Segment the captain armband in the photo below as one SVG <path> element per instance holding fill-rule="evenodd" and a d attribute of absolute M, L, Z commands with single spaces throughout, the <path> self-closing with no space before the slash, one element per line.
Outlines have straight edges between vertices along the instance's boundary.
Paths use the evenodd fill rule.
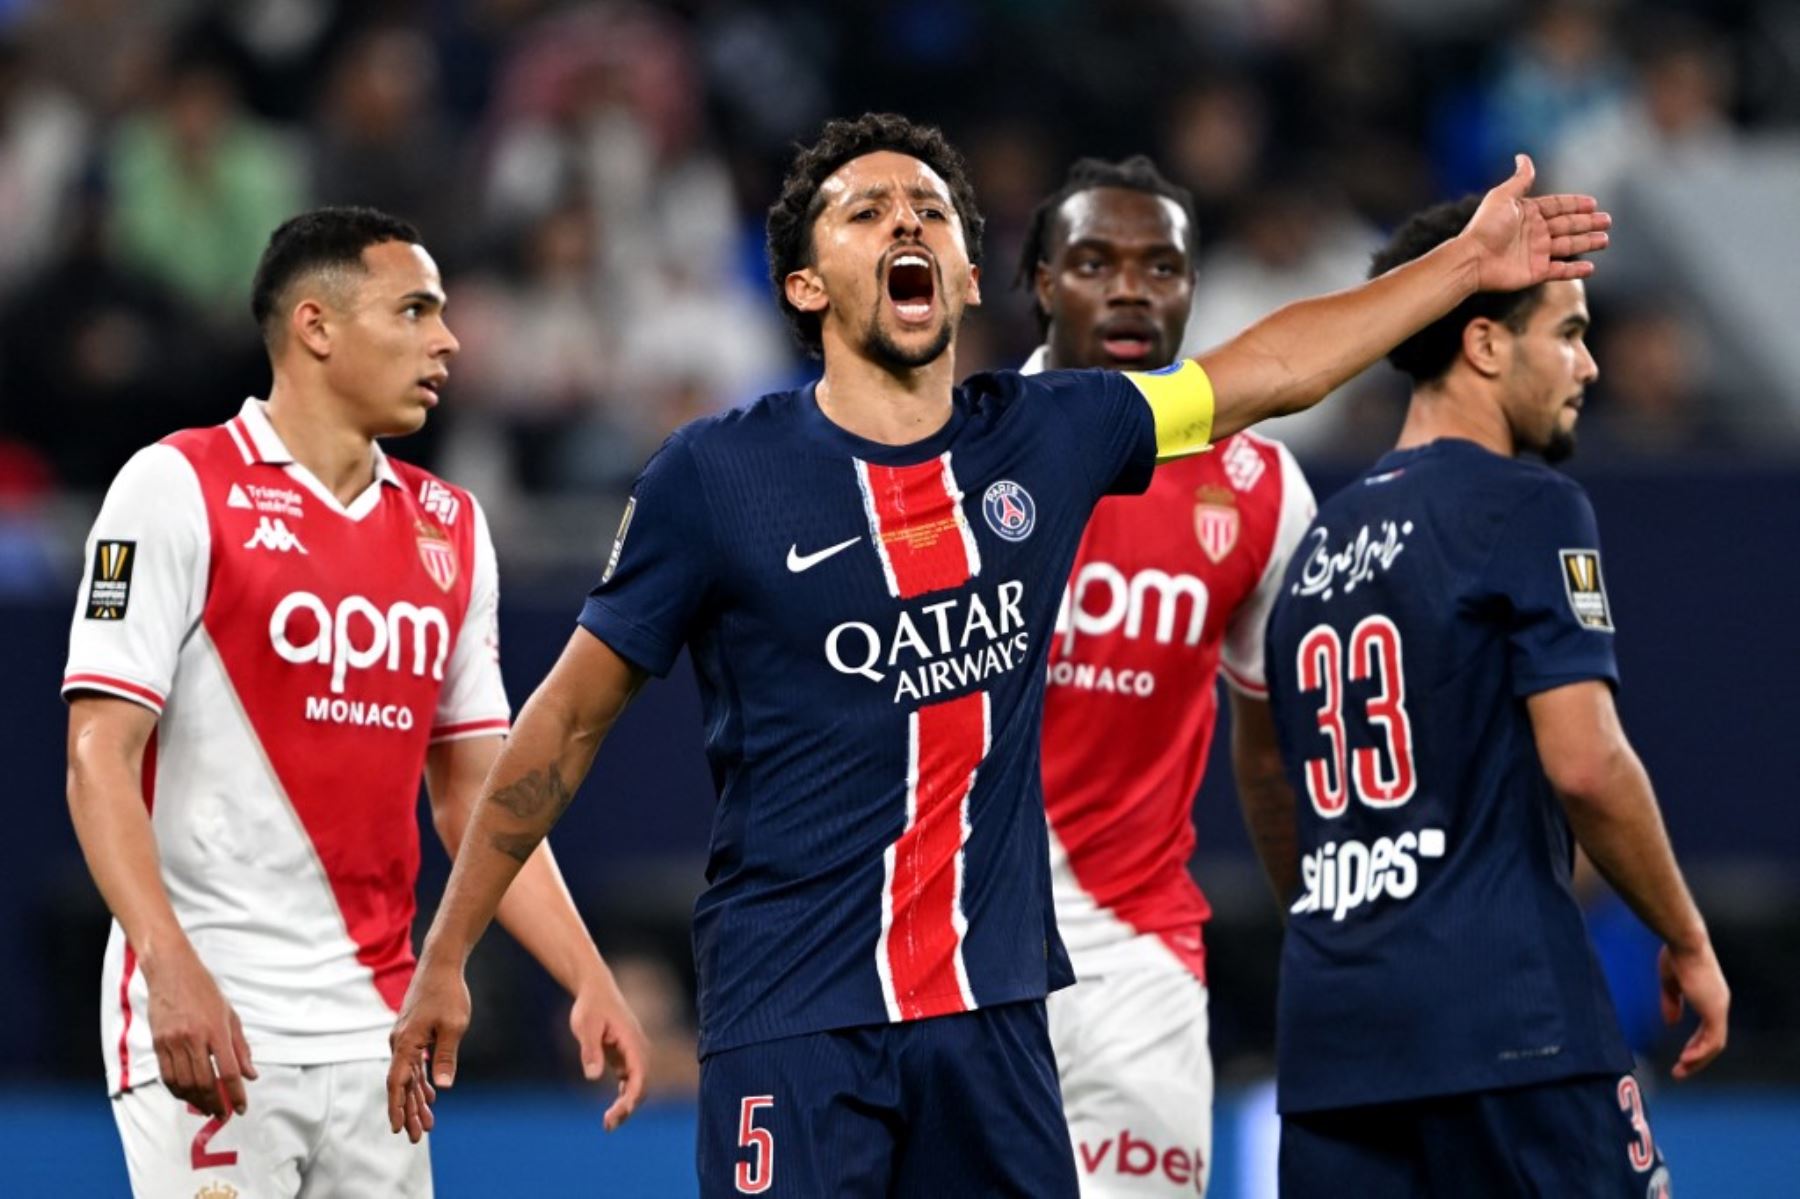
<path fill-rule="evenodd" d="M 1214 395 L 1211 382 L 1204 369 L 1193 359 L 1184 358 L 1168 367 L 1152 372 L 1124 372 L 1125 376 L 1145 398 L 1152 410 L 1156 434 L 1157 462 L 1163 462 L 1201 452 L 1209 448 L 1214 418 Z"/>

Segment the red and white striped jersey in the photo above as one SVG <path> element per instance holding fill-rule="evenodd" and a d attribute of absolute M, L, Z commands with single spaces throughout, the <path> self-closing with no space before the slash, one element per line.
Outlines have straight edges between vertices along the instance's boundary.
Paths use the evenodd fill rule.
<path fill-rule="evenodd" d="M 286 450 L 257 400 L 224 426 L 180 432 L 136 454 L 115 479 L 88 541 L 88 567 L 74 617 L 63 693 L 98 692 L 139 702 L 160 715 L 145 761 L 144 783 L 166 888 L 182 926 L 238 1013 L 256 1060 L 299 1065 L 387 1056 L 387 1035 L 414 966 L 410 938 L 418 857 L 418 793 L 428 743 L 507 731 L 510 716 L 497 662 L 497 565 L 484 517 L 471 495 L 376 451 L 377 481 L 346 508 Z M 114 1093 L 156 1077 L 143 978 L 115 922 L 103 970 L 102 1032 L 109 1086 Z"/>
<path fill-rule="evenodd" d="M 1217 714 L 1216 673 L 1250 695 L 1265 695 L 1262 640 L 1284 568 L 1315 512 L 1314 498 L 1293 456 L 1278 443 L 1242 432 L 1197 456 L 1160 465 L 1146 494 L 1103 499 L 1089 521 L 1063 598 L 1050 655 L 1042 753 L 1058 923 L 1078 977 L 1090 977 L 1171 952 L 1204 979 L 1204 954 L 1199 930 L 1211 910 L 1187 868 L 1195 843 L 1191 808 L 1206 765 Z"/>

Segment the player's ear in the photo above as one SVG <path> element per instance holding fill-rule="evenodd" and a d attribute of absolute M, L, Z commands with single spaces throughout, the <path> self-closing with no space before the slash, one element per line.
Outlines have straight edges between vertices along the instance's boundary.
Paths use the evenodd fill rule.
<path fill-rule="evenodd" d="M 970 307 L 977 307 L 981 306 L 980 283 L 980 267 L 971 265 L 965 300 L 966 305 Z"/>
<path fill-rule="evenodd" d="M 1461 351 L 1463 357 L 1477 374 L 1485 378 L 1495 378 L 1501 374 L 1510 348 L 1510 332 L 1500 323 L 1484 317 L 1478 317 L 1468 322 L 1463 329 Z"/>
<path fill-rule="evenodd" d="M 1048 263 L 1040 259 L 1035 266 L 1033 281 L 1033 292 L 1038 311 L 1047 317 L 1052 310 L 1051 302 L 1053 273 Z"/>
<path fill-rule="evenodd" d="M 330 315 L 324 303 L 315 298 L 302 298 L 294 307 L 290 314 L 288 326 L 289 335 L 316 357 L 325 358 L 330 356 L 332 337 Z"/>
<path fill-rule="evenodd" d="M 784 280 L 784 293 L 789 303 L 800 312 L 822 313 L 829 303 L 823 280 L 812 267 L 806 267 L 789 273 Z"/>

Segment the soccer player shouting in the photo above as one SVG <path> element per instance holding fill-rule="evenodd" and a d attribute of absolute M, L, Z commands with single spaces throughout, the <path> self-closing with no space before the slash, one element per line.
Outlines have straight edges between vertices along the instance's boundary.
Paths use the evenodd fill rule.
<path fill-rule="evenodd" d="M 1042 753 L 1058 925 L 1079 983 L 1049 999 L 1049 1026 L 1084 1196 L 1203 1194 L 1211 1163 L 1213 1086 L 1202 927 L 1211 910 L 1187 869 L 1195 838 L 1190 809 L 1206 765 L 1217 713 L 1216 680 L 1222 665 L 1232 703 L 1233 759 L 1239 794 L 1268 793 L 1245 811 L 1289 799 L 1263 686 L 1262 639 L 1281 575 L 1314 510 L 1313 496 L 1292 456 L 1278 444 L 1245 431 L 1218 441 L 1215 451 L 1162 465 L 1143 496 L 1106 498 L 1097 505 L 1080 544 L 1050 649 Z M 1141 156 L 1118 164 L 1082 159 L 1032 216 L 1018 279 L 1032 287 L 1045 342 L 1024 369 L 1161 368 L 1173 360 L 1191 307 L 1195 269 L 1192 199 Z"/>
<path fill-rule="evenodd" d="M 458 343 L 445 324 L 439 272 L 411 226 L 368 209 L 323 209 L 296 217 L 274 231 L 256 275 L 252 306 L 273 363 L 274 388 L 222 426 L 179 432 L 135 455 L 115 479 L 92 531 L 62 691 L 70 699 L 69 806 L 88 865 L 115 918 L 103 970 L 102 1037 L 108 1082 L 135 1194 L 160 1199 L 222 1189 L 247 1196 L 431 1194 L 427 1148 L 392 1138 L 380 1127 L 390 1027 L 411 975 L 419 780 L 428 781 L 435 826 L 453 856 L 510 718 L 497 660 L 497 567 L 484 516 L 470 494 L 384 455 L 375 439 L 415 431 L 437 403 Z M 571 1021 L 590 1078 L 612 1057 L 630 1086 L 608 1121 L 624 1118 L 641 1090 L 642 1035 L 586 932 L 545 845 L 529 857 L 501 912 L 503 921 L 576 998 Z"/>
<path fill-rule="evenodd" d="M 1583 340 L 1589 321 L 1582 283 L 1557 280 L 1471 298 L 1400 345 L 1390 357 L 1415 383 L 1398 447 L 1322 508 L 1287 571 L 1267 642 L 1271 697 L 1289 775 L 1302 800 L 1263 819 L 1298 827 L 1299 854 L 1273 863 L 1277 890 L 1292 900 L 1282 966 L 1278 1034 L 1283 1196 L 1666 1196 L 1669 1181 L 1569 879 L 1576 842 L 1660 937 L 1665 1018 L 1691 1003 L 1701 1020 L 1674 1069 L 1678 1079 L 1705 1067 L 1725 1046 L 1729 994 L 1702 920 L 1677 869 L 1646 773 L 1622 732 L 1615 709 L 1614 626 L 1592 510 L 1580 486 L 1518 453 L 1558 460 L 1571 450 L 1584 387 L 1598 374 Z M 1374 270 L 1401 269 L 1451 241 L 1477 211 L 1473 198 L 1414 216 L 1375 258 Z"/>
<path fill-rule="evenodd" d="M 641 473 L 605 570 L 560 661 L 526 706 L 472 820 L 472 850 L 459 857 L 394 1036 L 389 1119 L 415 1137 L 425 1124 L 427 1076 L 448 1084 L 470 1008 L 461 966 L 515 873 L 567 804 L 603 736 L 647 675 L 665 673 L 685 645 L 698 671 L 719 804 L 705 890 L 695 913 L 703 1056 L 697 1166 L 704 1195 L 1074 1195 L 1077 1183 L 1046 1029 L 1043 996 L 1071 979 L 1054 923 L 1037 751 L 1047 657 L 1061 591 L 1090 512 L 1103 494 L 1143 489 L 1158 458 L 1192 453 L 1264 416 L 1304 406 L 1481 286 L 1514 287 L 1591 270 L 1565 257 L 1604 245 L 1606 219 L 1576 197 L 1526 199 L 1527 171 L 1500 187 L 1466 236 L 1437 255 L 1351 293 L 1287 307 L 1220 350 L 1165 374 L 1004 372 L 953 385 L 954 341 L 962 312 L 978 300 L 982 224 L 960 158 L 936 131 L 887 114 L 833 122 L 796 158 L 767 222 L 773 283 L 801 342 L 824 358 L 822 379 L 678 430 Z"/>

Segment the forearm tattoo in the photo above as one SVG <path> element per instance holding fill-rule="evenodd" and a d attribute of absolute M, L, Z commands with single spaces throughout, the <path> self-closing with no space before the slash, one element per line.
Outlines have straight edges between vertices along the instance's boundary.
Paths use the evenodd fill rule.
<path fill-rule="evenodd" d="M 552 763 L 545 768 L 531 771 L 491 793 L 488 799 L 516 818 L 542 826 L 530 832 L 494 832 L 489 841 L 497 849 L 523 863 L 572 801 L 573 791 L 562 778 L 556 764 Z"/>

